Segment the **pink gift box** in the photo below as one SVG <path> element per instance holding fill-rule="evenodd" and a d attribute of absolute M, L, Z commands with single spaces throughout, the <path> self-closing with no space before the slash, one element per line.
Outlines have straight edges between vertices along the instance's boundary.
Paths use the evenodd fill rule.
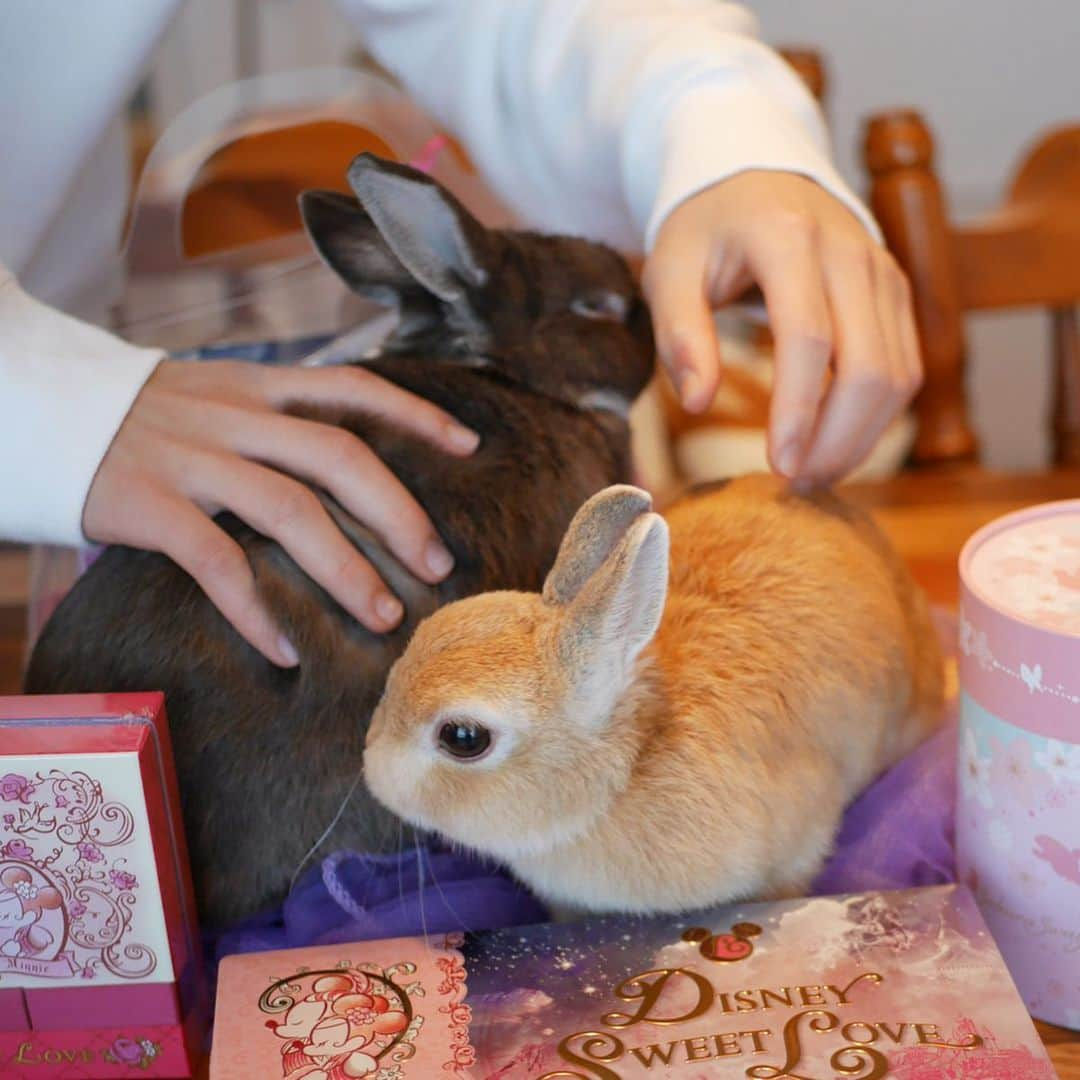
<path fill-rule="evenodd" d="M 0 1075 L 46 1077 L 129 1075 L 135 1065 L 144 1076 L 190 1076 L 206 1014 L 194 904 L 167 723 L 161 694 L 0 697 Z"/>
<path fill-rule="evenodd" d="M 1052 1023 L 1080 1029 L 1080 610 L 1080 499 L 1039 506 L 1000 518 L 974 535 L 961 554 L 960 652 L 961 716 L 957 849 L 959 874 L 972 889 L 1032 1015 Z"/>
<path fill-rule="evenodd" d="M 19 989 L 0 990 L 0 1033 L 17 1032 L 30 1030 L 30 1024 L 26 1006 L 24 992 Z"/>

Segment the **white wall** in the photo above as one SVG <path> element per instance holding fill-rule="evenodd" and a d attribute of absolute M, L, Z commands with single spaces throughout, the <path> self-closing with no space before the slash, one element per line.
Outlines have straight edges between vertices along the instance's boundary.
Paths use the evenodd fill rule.
<path fill-rule="evenodd" d="M 928 117 L 938 137 L 940 167 L 955 211 L 962 217 L 994 203 L 1016 160 L 1037 132 L 1066 121 L 1080 122 L 1080 0 L 768 0 L 745 0 L 760 17 L 765 37 L 775 44 L 811 46 L 823 52 L 830 70 L 829 114 L 838 161 L 859 191 L 866 187 L 858 155 L 863 119 L 875 110 L 916 106 Z M 264 72 L 344 61 L 360 42 L 332 0 L 189 0 L 162 47 L 154 71 L 155 103 L 166 120 L 200 95 L 237 76 L 236 22 L 257 29 L 246 55 Z M 1038 465 L 1045 455 L 1046 330 L 1040 315 L 981 316 L 972 320 L 971 333 L 974 412 L 989 462 L 1016 467 Z"/>
<path fill-rule="evenodd" d="M 906 2 L 875 0 L 750 0 L 767 39 L 774 44 L 806 44 L 822 51 L 830 71 L 829 115 L 837 157 L 847 176 L 861 192 L 866 187 L 860 154 L 863 119 L 875 111 L 912 106 L 923 112 L 937 136 L 939 166 L 955 214 L 962 218 L 996 203 L 1015 165 L 1035 135 L 1058 123 L 1080 123 L 1080 1 L 1071 0 L 917 0 Z M 1041 313 L 979 315 L 969 320 L 973 412 L 987 462 L 1004 468 L 1041 465 L 1047 455 L 1046 414 L 1049 399 L 1047 321 Z"/>

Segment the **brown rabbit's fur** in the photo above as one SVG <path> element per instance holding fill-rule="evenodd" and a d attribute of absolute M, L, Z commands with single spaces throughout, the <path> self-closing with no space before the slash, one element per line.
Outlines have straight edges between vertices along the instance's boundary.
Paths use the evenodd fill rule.
<path fill-rule="evenodd" d="M 670 911 L 741 898 L 799 894 L 822 867 L 846 804 L 876 776 L 924 739 L 938 722 L 943 689 L 942 659 L 924 598 L 874 523 L 832 494 L 796 495 L 781 480 L 757 475 L 675 503 L 665 514 L 670 533 L 670 580 L 662 619 L 606 715 L 589 715 L 576 688 L 603 634 L 588 607 L 606 603 L 604 589 L 562 599 L 550 581 L 545 596 L 497 593 L 452 604 L 425 621 L 393 671 L 370 733 L 366 763 L 371 790 L 406 818 L 503 859 L 545 898 L 559 906 L 595 910 Z M 445 717 L 480 717 L 513 747 L 497 765 L 461 763 L 423 749 L 426 725 Z M 587 552 L 589 545 L 567 537 L 552 576 Z M 623 557 L 617 547 L 596 577 Z"/>
<path fill-rule="evenodd" d="M 188 575 L 162 555 L 113 546 L 86 573 L 55 612 L 34 651 L 25 686 L 34 693 L 163 689 L 166 695 L 201 917 L 211 926 L 231 922 L 282 898 L 301 860 L 349 799 L 325 849 L 393 850 L 401 845 L 401 823 L 358 786 L 366 728 L 390 667 L 420 620 L 442 604 L 486 589 L 540 587 L 571 517 L 586 498 L 629 472 L 629 429 L 624 415 L 589 405 L 590 395 L 631 402 L 652 373 L 652 340 L 647 313 L 624 261 L 611 250 L 577 239 L 485 230 L 426 176 L 363 155 L 349 173 L 364 205 L 337 195 L 313 194 L 304 199 L 305 220 L 326 260 L 359 292 L 394 300 L 402 314 L 399 331 L 369 370 L 438 404 L 481 435 L 481 446 L 471 458 L 453 458 L 369 415 L 291 410 L 342 426 L 365 440 L 423 505 L 456 561 L 452 574 L 435 588 L 414 579 L 369 532 L 327 497 L 323 501 L 348 536 L 375 564 L 406 607 L 401 627 L 384 637 L 367 632 L 303 573 L 279 546 L 227 514 L 217 520 L 243 546 L 271 612 L 297 649 L 302 663 L 294 671 L 275 668 L 238 637 Z M 609 302 L 614 295 L 624 306 L 622 319 L 574 313 L 578 300 Z"/>

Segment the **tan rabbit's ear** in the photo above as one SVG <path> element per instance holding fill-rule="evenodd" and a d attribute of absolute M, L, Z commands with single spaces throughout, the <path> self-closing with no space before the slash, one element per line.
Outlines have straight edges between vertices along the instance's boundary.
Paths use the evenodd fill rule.
<path fill-rule="evenodd" d="M 648 493 L 631 485 L 614 485 L 604 489 L 585 502 L 576 513 L 563 539 L 554 565 L 543 586 L 542 597 L 549 604 L 564 605 L 573 601 L 589 579 L 610 555 L 636 520 L 652 508 L 652 500 Z"/>
<path fill-rule="evenodd" d="M 601 725 L 609 718 L 613 706 L 629 685 L 636 658 L 654 636 L 660 624 L 667 594 L 669 539 L 667 524 L 658 514 L 648 512 L 638 516 L 596 570 L 583 583 L 575 598 L 566 605 L 566 616 L 557 641 L 560 661 L 574 688 L 575 713 L 585 725 Z"/>

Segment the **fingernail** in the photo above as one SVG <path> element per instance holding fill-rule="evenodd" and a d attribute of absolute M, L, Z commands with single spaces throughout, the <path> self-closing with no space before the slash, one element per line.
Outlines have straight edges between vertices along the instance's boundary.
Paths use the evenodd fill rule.
<path fill-rule="evenodd" d="M 425 562 L 430 572 L 440 580 L 447 576 L 453 568 L 454 564 L 453 556 L 440 541 L 433 540 L 428 543 L 425 553 Z"/>
<path fill-rule="evenodd" d="M 478 433 L 468 428 L 457 425 L 450 425 L 447 430 L 447 440 L 453 448 L 464 453 L 471 453 L 476 450 L 480 442 L 480 437 Z"/>
<path fill-rule="evenodd" d="M 684 407 L 691 407 L 702 385 L 701 380 L 696 371 L 685 369 L 678 376 L 680 399 Z"/>
<path fill-rule="evenodd" d="M 280 635 L 277 642 L 279 654 L 285 662 L 285 666 L 290 667 L 296 667 L 299 663 L 299 657 L 295 648 L 289 639 L 285 635 Z"/>
<path fill-rule="evenodd" d="M 396 626 L 403 614 L 403 609 L 401 603 L 389 593 L 383 592 L 376 597 L 374 606 L 377 614 L 382 621 L 390 626 Z"/>
<path fill-rule="evenodd" d="M 789 478 L 795 477 L 802 462 L 802 449 L 798 439 L 792 439 L 779 450 L 776 457 L 777 467 L 780 473 Z"/>

